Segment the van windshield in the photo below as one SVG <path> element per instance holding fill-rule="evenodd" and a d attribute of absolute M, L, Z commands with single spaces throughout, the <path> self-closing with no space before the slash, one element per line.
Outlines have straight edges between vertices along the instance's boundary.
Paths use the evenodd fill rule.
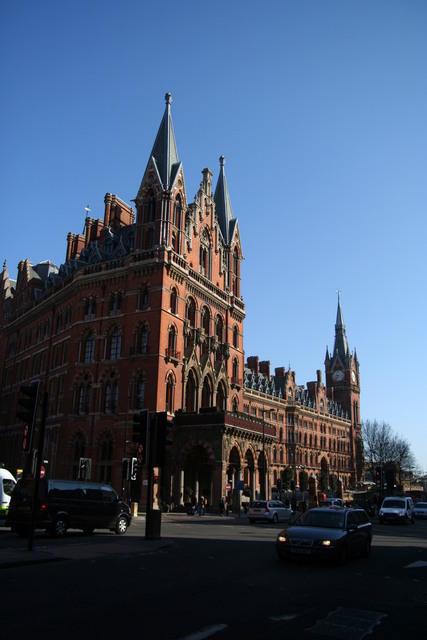
<path fill-rule="evenodd" d="M 383 504 L 383 508 L 401 508 L 399 509 L 405 508 L 405 504 L 404 500 L 392 499 L 388 500 L 385 500 Z"/>
<path fill-rule="evenodd" d="M 6 495 L 11 496 L 13 490 L 16 484 L 14 480 L 10 479 L 3 479 L 3 490 Z"/>

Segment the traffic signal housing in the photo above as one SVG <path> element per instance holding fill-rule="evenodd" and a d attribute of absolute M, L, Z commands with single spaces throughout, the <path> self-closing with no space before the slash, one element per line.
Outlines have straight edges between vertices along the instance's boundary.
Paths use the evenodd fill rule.
<path fill-rule="evenodd" d="M 132 457 L 131 459 L 130 470 L 130 480 L 134 482 L 137 478 L 137 476 L 139 468 L 138 461 L 136 457 Z"/>
<path fill-rule="evenodd" d="M 133 416 L 133 422 L 132 439 L 133 443 L 137 444 L 137 463 L 141 465 L 145 464 L 147 460 L 148 436 L 149 414 L 148 410 L 144 410 Z"/>
<path fill-rule="evenodd" d="M 159 412 L 153 418 L 155 421 L 154 454 L 153 459 L 153 467 L 161 467 L 165 465 L 166 451 L 166 447 L 172 444 L 173 440 L 172 424 L 168 421 L 166 412 Z"/>
<path fill-rule="evenodd" d="M 19 391 L 16 417 L 24 423 L 24 431 L 22 443 L 22 450 L 26 452 L 30 451 L 37 410 L 39 387 L 39 382 L 29 385 L 21 385 Z"/>

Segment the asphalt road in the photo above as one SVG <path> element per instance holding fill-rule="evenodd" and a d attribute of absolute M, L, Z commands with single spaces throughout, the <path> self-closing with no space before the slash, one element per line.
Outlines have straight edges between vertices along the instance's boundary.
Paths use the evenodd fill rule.
<path fill-rule="evenodd" d="M 2 601 L 1 637 L 18 640 L 34 633 L 45 636 L 59 633 L 61 638 L 91 637 L 96 639 L 129 636 L 160 640 L 187 640 L 253 638 L 344 638 L 348 640 L 363 638 L 371 629 L 373 639 L 424 636 L 426 627 L 427 583 L 427 520 L 411 526 L 375 526 L 372 554 L 369 559 L 354 559 L 342 567 L 302 562 L 282 565 L 276 558 L 274 540 L 282 525 L 249 525 L 246 519 L 169 515 L 163 518 L 162 540 L 155 543 L 144 541 L 144 520 L 137 519 L 124 537 L 102 531 L 90 537 L 73 531 L 63 540 L 52 540 L 41 534 L 36 537 L 36 548 L 51 554 L 58 561 L 0 569 Z M 0 535 L 0 551 L 22 547 L 26 543 L 5 530 Z"/>

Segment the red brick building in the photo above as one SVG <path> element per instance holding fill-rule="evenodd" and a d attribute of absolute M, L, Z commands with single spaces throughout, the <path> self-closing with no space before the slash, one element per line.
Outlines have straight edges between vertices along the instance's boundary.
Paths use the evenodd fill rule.
<path fill-rule="evenodd" d="M 171 96 L 167 93 L 165 111 L 133 207 L 107 192 L 103 221 L 87 217 L 84 234 L 67 234 L 66 260 L 59 268 L 48 261 L 33 266 L 27 259 L 20 262 L 16 281 L 10 279 L 5 262 L 0 282 L 0 352 L 2 371 L 0 418 L 0 458 L 11 470 L 22 466 L 22 425 L 15 418 L 19 385 L 39 379 L 49 396 L 45 457 L 49 462 L 49 474 L 58 477 L 77 477 L 80 457 L 91 458 L 91 479 L 111 482 L 119 491 L 122 486 L 122 458 L 134 454 L 131 438 L 133 415 L 143 409 L 166 411 L 173 422 L 174 442 L 168 449 L 167 463 L 159 480 L 164 499 L 172 496 L 177 503 L 203 495 L 216 505 L 228 486 L 242 480 L 252 496 L 270 493 L 287 466 L 292 468 L 297 481 L 299 467 L 327 481 L 330 473 L 341 477 L 345 486 L 357 482 L 360 452 L 359 371 L 357 358 L 348 348 L 340 304 L 338 310 L 334 351 L 325 358 L 326 386 L 318 371 L 317 380 L 304 388 L 296 384 L 294 372 L 277 369 L 271 377 L 268 363 L 249 358 L 245 369 L 243 345 L 244 304 L 240 292 L 242 250 L 237 219 L 233 215 L 225 174 L 225 160 L 221 156 L 219 174 L 213 191 L 211 170 L 205 168 L 194 202 L 188 203 L 182 165 L 178 156 L 170 110 Z"/>

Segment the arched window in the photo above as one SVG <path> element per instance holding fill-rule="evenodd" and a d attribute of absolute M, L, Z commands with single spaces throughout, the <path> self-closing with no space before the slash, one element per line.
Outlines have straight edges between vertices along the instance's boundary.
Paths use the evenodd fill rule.
<path fill-rule="evenodd" d="M 238 384 L 239 370 L 238 362 L 237 358 L 235 358 L 233 359 L 232 368 L 232 382 L 236 384 Z"/>
<path fill-rule="evenodd" d="M 120 311 L 122 303 L 122 296 L 120 292 L 115 292 L 117 293 L 113 293 L 110 297 L 109 306 L 110 313 L 115 313 L 119 311 Z"/>
<path fill-rule="evenodd" d="M 172 373 L 167 377 L 166 388 L 166 411 L 169 413 L 174 413 L 174 379 Z"/>
<path fill-rule="evenodd" d="M 94 334 L 91 332 L 84 336 L 81 346 L 81 352 L 80 361 L 86 363 L 93 362 L 94 358 L 94 354 L 95 340 Z"/>
<path fill-rule="evenodd" d="M 155 197 L 153 191 L 150 191 L 148 194 L 146 206 L 146 213 L 145 217 L 144 222 L 152 222 L 155 220 L 156 210 L 156 206 Z"/>
<path fill-rule="evenodd" d="M 222 344 L 223 342 L 224 327 L 223 322 L 221 316 L 217 316 L 216 325 L 216 338 L 218 342 L 218 343 Z"/>
<path fill-rule="evenodd" d="M 185 401 L 186 411 L 189 412 L 193 412 L 197 411 L 197 388 L 193 371 L 190 371 L 188 377 L 186 385 Z"/>
<path fill-rule="evenodd" d="M 190 327 L 195 328 L 196 324 L 196 310 L 195 301 L 191 298 L 190 298 L 187 303 L 186 308 L 186 320 L 187 320 Z"/>
<path fill-rule="evenodd" d="M 218 409 L 222 411 L 226 411 L 226 395 L 223 383 L 222 382 L 218 385 L 217 394 L 217 400 L 216 404 Z"/>
<path fill-rule="evenodd" d="M 142 310 L 146 309 L 149 305 L 150 300 L 149 299 L 149 290 L 147 286 L 143 285 L 139 290 L 138 294 L 137 307 L 138 310 Z"/>
<path fill-rule="evenodd" d="M 280 448 L 279 455 L 279 459 L 281 464 L 283 464 L 283 450 L 284 449 Z"/>
<path fill-rule="evenodd" d="M 237 349 L 239 346 L 239 334 L 237 325 L 235 325 L 233 329 L 233 347 Z"/>
<path fill-rule="evenodd" d="M 168 334 L 168 338 L 167 357 L 172 358 L 177 358 L 176 347 L 176 330 L 174 326 L 170 326 Z"/>
<path fill-rule="evenodd" d="M 210 380 L 208 376 L 206 376 L 203 382 L 202 395 L 202 405 L 201 403 L 202 408 L 212 407 L 212 386 Z"/>
<path fill-rule="evenodd" d="M 273 463 L 276 463 L 277 461 L 277 453 L 275 447 L 273 450 Z"/>
<path fill-rule="evenodd" d="M 147 324 L 143 324 L 137 328 L 135 336 L 135 354 L 143 354 L 148 353 L 148 342 L 149 330 Z"/>
<path fill-rule="evenodd" d="M 202 232 L 200 239 L 200 273 L 206 277 L 211 279 L 211 244 L 209 234 L 206 228 Z"/>
<path fill-rule="evenodd" d="M 91 378 L 87 373 L 76 389 L 75 398 L 75 413 L 81 415 L 85 415 L 89 414 L 90 410 L 91 395 L 92 389 Z"/>
<path fill-rule="evenodd" d="M 237 298 L 240 294 L 240 285 L 239 262 L 239 252 L 236 246 L 233 253 L 233 293 Z"/>
<path fill-rule="evenodd" d="M 145 382 L 142 376 L 140 376 L 135 379 L 134 384 L 134 401 L 133 405 L 135 410 L 142 410 L 145 406 Z"/>
<path fill-rule="evenodd" d="M 175 201 L 173 216 L 173 220 L 174 230 L 172 236 L 172 244 L 173 248 L 176 253 L 180 253 L 180 247 L 182 216 L 182 205 L 179 193 Z"/>
<path fill-rule="evenodd" d="M 279 431 L 279 441 L 282 442 L 283 442 L 283 428 L 281 427 Z"/>
<path fill-rule="evenodd" d="M 86 298 L 85 307 L 85 316 L 89 316 L 90 317 L 95 316 L 96 312 L 96 299 L 97 298 L 91 297 L 87 299 Z"/>
<path fill-rule="evenodd" d="M 177 292 L 175 288 L 172 288 L 170 296 L 170 305 L 171 313 L 176 314 L 177 312 Z"/>
<path fill-rule="evenodd" d="M 120 358 L 121 348 L 121 335 L 120 331 L 117 326 L 109 335 L 107 341 L 107 351 L 106 358 L 112 360 L 116 360 Z"/>
<path fill-rule="evenodd" d="M 104 413 L 117 413 L 118 407 L 118 382 L 113 379 L 106 383 L 105 387 L 104 402 Z"/>

